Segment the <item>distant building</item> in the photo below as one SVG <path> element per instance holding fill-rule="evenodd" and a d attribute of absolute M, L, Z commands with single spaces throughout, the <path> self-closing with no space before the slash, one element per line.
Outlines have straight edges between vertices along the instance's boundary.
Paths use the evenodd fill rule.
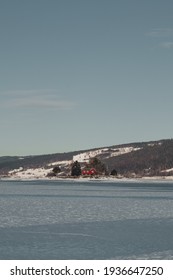
<path fill-rule="evenodd" d="M 90 168 L 92 169 L 86 169 L 82 170 L 82 174 L 83 176 L 88 175 L 90 176 L 98 174 L 97 173 L 97 172 L 95 168 Z"/>

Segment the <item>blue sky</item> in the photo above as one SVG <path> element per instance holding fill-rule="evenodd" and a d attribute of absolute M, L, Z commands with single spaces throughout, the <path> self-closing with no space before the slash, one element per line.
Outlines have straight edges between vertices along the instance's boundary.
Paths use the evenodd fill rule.
<path fill-rule="evenodd" d="M 7 155 L 25 155 L 64 152 L 118 144 L 172 138 L 173 100 L 173 0 L 41 0 L 0 0 L 0 128 L 0 156 Z"/>

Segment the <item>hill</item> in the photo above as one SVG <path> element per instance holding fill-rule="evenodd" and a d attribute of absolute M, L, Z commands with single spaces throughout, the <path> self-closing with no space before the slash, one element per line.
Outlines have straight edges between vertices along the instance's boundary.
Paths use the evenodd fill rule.
<path fill-rule="evenodd" d="M 70 173 L 72 162 L 77 161 L 81 164 L 82 169 L 92 158 L 97 157 L 106 167 L 108 175 L 114 168 L 119 175 L 127 177 L 159 176 L 166 176 L 173 175 L 173 139 L 167 139 L 165 140 L 153 141 L 147 142 L 131 143 L 87 150 L 77 151 L 65 153 L 59 153 L 46 155 L 19 157 L 0 157 L 0 176 L 11 176 L 17 178 L 32 178 L 34 177 L 43 178 L 53 170 L 56 166 L 60 167 L 61 175 L 69 175 Z"/>

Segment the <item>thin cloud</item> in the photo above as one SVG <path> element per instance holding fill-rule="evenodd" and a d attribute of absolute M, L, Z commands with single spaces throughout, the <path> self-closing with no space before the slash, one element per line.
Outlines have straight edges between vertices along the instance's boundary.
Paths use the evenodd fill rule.
<path fill-rule="evenodd" d="M 152 29 L 149 33 L 147 33 L 148 36 L 155 37 L 169 37 L 173 36 L 173 28 L 156 28 Z"/>
<path fill-rule="evenodd" d="M 35 107 L 44 108 L 50 108 L 65 109 L 69 109 L 75 106 L 76 105 L 72 102 L 60 100 L 53 100 L 46 98 L 48 99 L 43 99 L 36 97 L 35 97 L 31 99 L 29 98 L 17 98 L 6 102 L 6 105 L 8 105 L 8 107 L 26 107 L 24 108 L 28 107 L 37 108 Z"/>
<path fill-rule="evenodd" d="M 161 47 L 167 49 L 173 49 L 173 42 L 164 42 L 160 44 Z"/>
<path fill-rule="evenodd" d="M 10 90 L 1 92 L 1 94 L 8 96 L 21 96 L 28 95 L 26 96 L 31 95 L 44 95 L 50 93 L 57 93 L 57 91 L 56 90 L 48 89 L 43 89 L 31 90 L 27 90 L 23 89 L 25 90 Z"/>
<path fill-rule="evenodd" d="M 154 39 L 155 37 L 155 41 L 157 45 L 157 46 L 154 47 L 165 49 L 172 49 L 173 47 L 173 40 L 172 42 L 173 34 L 173 28 L 154 28 L 156 29 L 152 29 L 151 32 L 150 32 L 146 34 Z"/>
<path fill-rule="evenodd" d="M 77 105 L 75 104 L 77 103 L 68 100 L 64 100 L 64 99 L 59 97 L 59 96 L 55 90 L 23 90 L 18 91 L 9 91 L 1 93 L 2 100 L 1 101 L 1 106 L 11 108 L 45 108 L 52 109 L 50 108 L 61 109 L 70 109 Z"/>

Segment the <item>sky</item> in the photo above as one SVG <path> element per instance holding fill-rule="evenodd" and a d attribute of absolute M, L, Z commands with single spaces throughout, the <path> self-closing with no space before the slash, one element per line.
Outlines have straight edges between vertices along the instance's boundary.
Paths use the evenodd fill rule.
<path fill-rule="evenodd" d="M 172 138 L 173 102 L 173 0 L 44 0 L 0 0 L 0 156 L 29 155 L 47 154 L 80 150 L 136 142 L 148 141 Z"/>

